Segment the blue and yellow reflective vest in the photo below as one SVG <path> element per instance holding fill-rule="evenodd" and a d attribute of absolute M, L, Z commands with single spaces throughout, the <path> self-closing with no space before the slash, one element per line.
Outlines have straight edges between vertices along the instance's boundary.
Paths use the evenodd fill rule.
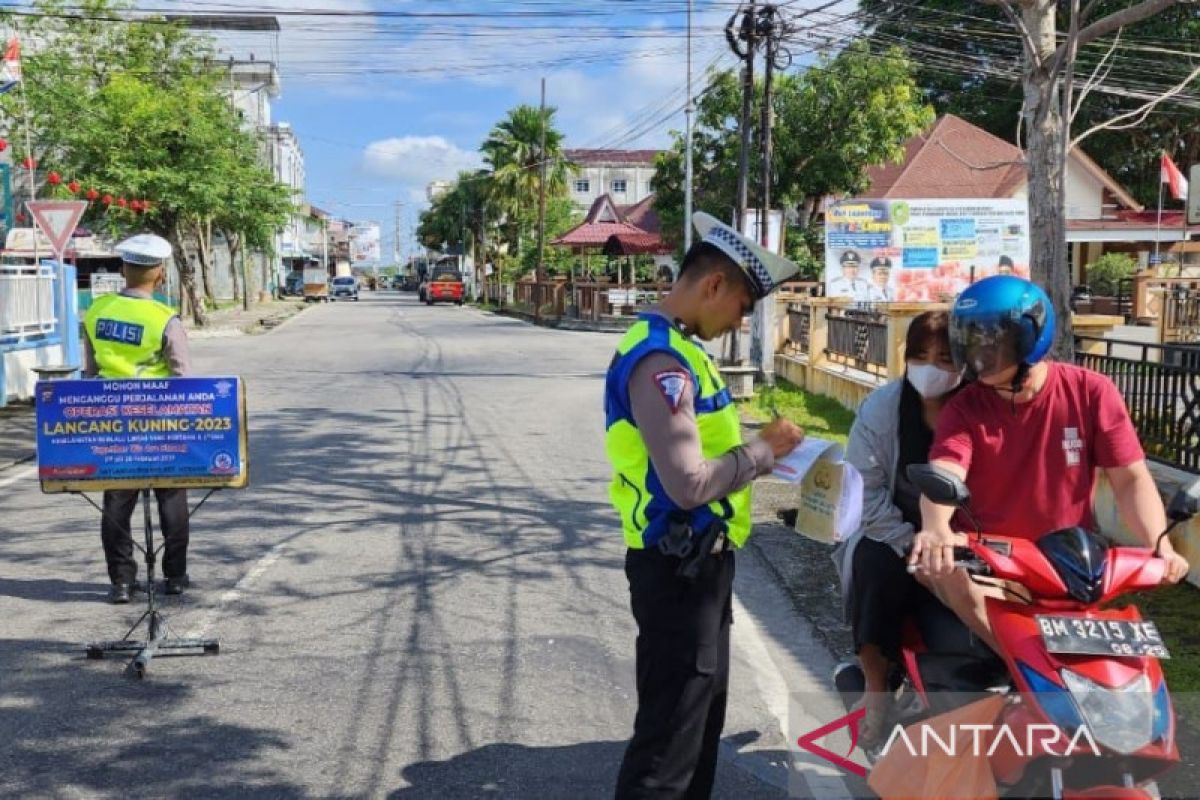
<path fill-rule="evenodd" d="M 99 297 L 88 310 L 84 322 L 100 378 L 140 378 L 149 379 L 169 377 L 172 373 L 162 351 L 162 340 L 167 324 L 177 314 L 174 309 L 153 299 L 129 297 L 117 293 Z"/>
<path fill-rule="evenodd" d="M 726 522 L 728 539 L 736 546 L 742 546 L 750 534 L 751 489 L 749 485 L 710 504 L 686 511 L 671 501 L 656 474 L 643 439 L 631 414 L 628 383 L 636 365 L 646 356 L 657 352 L 670 353 L 686 366 L 692 380 L 695 411 L 704 458 L 714 459 L 743 443 L 737 409 L 713 361 L 703 349 L 662 316 L 644 313 L 621 341 L 607 374 L 605 399 L 606 421 L 606 450 L 613 472 L 608 494 L 622 521 L 625 542 L 630 548 L 641 549 L 655 545 L 666 532 L 672 512 L 688 514 L 694 531 L 702 531 L 718 517 Z"/>

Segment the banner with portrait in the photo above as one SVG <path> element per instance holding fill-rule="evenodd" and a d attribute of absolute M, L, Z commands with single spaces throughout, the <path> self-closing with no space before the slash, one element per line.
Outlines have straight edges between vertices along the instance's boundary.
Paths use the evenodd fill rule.
<path fill-rule="evenodd" d="M 995 274 L 1013 274 L 1028 278 L 1030 248 L 1027 200 L 982 198 L 910 200 L 850 199 L 830 205 L 826 212 L 826 247 L 825 290 L 828 297 L 845 297 L 860 303 L 883 302 L 946 302 L 971 283 Z"/>

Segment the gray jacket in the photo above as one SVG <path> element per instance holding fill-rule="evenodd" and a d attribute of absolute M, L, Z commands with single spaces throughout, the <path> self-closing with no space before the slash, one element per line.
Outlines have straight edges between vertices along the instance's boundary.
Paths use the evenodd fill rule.
<path fill-rule="evenodd" d="M 863 401 L 849 435 L 846 460 L 857 468 L 863 479 L 863 510 L 861 527 L 845 541 L 836 545 L 832 556 L 841 581 L 843 609 L 848 621 L 849 600 L 852 591 L 853 559 L 858 542 L 865 536 L 889 544 L 900 557 L 915 535 L 912 525 L 904 521 L 900 511 L 893 501 L 899 457 L 899 409 L 904 377 L 878 388 Z"/>

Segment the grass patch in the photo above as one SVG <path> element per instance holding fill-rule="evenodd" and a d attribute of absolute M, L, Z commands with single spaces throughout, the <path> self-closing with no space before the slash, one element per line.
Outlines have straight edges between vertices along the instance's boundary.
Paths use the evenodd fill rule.
<path fill-rule="evenodd" d="M 845 444 L 855 415 L 834 399 L 808 392 L 782 379 L 777 379 L 775 387 L 761 387 L 752 399 L 744 402 L 742 407 L 753 417 L 768 421 L 772 416 L 771 407 L 773 402 L 780 415 L 792 420 L 810 434 Z"/>

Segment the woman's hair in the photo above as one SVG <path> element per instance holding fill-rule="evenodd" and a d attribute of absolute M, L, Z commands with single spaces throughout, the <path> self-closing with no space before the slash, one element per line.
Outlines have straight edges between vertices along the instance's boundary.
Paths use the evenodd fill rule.
<path fill-rule="evenodd" d="M 913 318 L 907 331 L 905 343 L 905 357 L 909 358 L 930 350 L 936 350 L 943 346 L 949 350 L 949 327 L 950 317 L 947 311 L 926 311 Z"/>

